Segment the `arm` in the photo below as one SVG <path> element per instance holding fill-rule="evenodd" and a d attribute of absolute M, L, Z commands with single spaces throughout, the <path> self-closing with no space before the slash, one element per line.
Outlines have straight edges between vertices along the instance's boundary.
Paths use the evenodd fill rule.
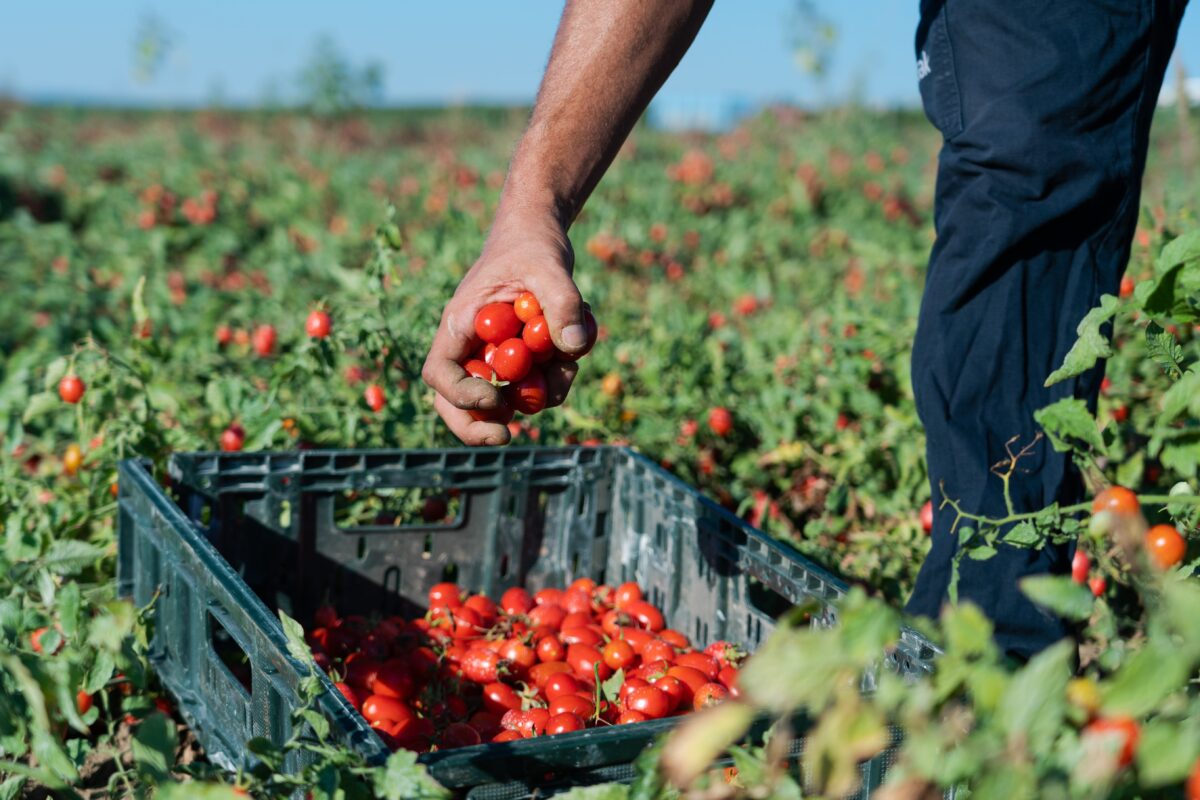
<path fill-rule="evenodd" d="M 467 444 L 504 444 L 510 437 L 505 425 L 473 420 L 467 409 L 495 409 L 503 403 L 500 393 L 485 381 L 468 376 L 459 364 L 479 345 L 472 328 L 477 309 L 490 302 L 511 301 L 523 290 L 533 291 L 542 305 L 557 346 L 565 352 L 578 352 L 586 348 L 582 299 L 571 277 L 574 255 L 566 232 L 642 112 L 693 41 L 712 4 L 712 0 L 568 0 L 529 125 L 515 152 L 491 229 L 479 260 L 474 264 L 447 305 L 423 369 L 423 378 L 436 392 L 435 407 L 454 433 Z M 562 403 L 578 368 L 574 362 L 554 362 L 546 372 L 549 406 Z"/>

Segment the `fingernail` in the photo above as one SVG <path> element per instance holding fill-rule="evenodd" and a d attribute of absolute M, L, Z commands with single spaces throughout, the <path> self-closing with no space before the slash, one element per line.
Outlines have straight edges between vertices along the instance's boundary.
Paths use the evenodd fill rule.
<path fill-rule="evenodd" d="M 587 342 L 587 335 L 583 326 L 577 324 L 565 327 L 562 332 L 563 343 L 569 348 L 576 349 L 584 347 Z"/>

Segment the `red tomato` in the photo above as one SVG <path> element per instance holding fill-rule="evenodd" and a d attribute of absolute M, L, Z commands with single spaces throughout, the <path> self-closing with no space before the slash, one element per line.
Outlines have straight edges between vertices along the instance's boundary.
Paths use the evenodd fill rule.
<path fill-rule="evenodd" d="M 386 398 L 384 390 L 378 384 L 372 384 L 367 386 L 364 392 L 364 399 L 369 408 L 374 412 L 378 413 L 386 406 Z"/>
<path fill-rule="evenodd" d="M 407 700 L 413 698 L 415 684 L 409 672 L 399 662 L 386 662 L 376 673 L 372 687 L 376 695 L 392 697 L 402 700 Z"/>
<path fill-rule="evenodd" d="M 1186 791 L 1187 793 L 1186 800 L 1200 800 L 1200 758 L 1197 758 L 1196 762 L 1194 763 L 1186 785 Z"/>
<path fill-rule="evenodd" d="M 590 594 L 597 590 L 598 587 L 595 580 L 589 577 L 582 577 L 574 579 L 569 585 L 567 590 L 571 591 L 578 590 Z"/>
<path fill-rule="evenodd" d="M 562 590 L 555 588 L 545 588 L 535 593 L 533 598 L 536 605 L 557 605 L 561 606 L 562 594 Z"/>
<path fill-rule="evenodd" d="M 527 375 L 505 387 L 504 394 L 506 403 L 516 410 L 527 415 L 537 414 L 547 406 L 548 391 L 544 376 L 540 370 L 530 368 Z"/>
<path fill-rule="evenodd" d="M 512 587 L 505 591 L 501 597 L 500 607 L 508 614 L 513 615 L 521 615 L 526 613 L 533 608 L 533 601 L 529 594 L 524 588 L 518 587 Z"/>
<path fill-rule="evenodd" d="M 716 680 L 720 668 L 717 660 L 708 655 L 699 653 L 687 653 L 677 657 L 674 663 L 680 666 L 686 666 L 694 668 L 701 672 L 711 681 Z"/>
<path fill-rule="evenodd" d="M 643 596 L 640 587 L 635 582 L 626 582 L 617 587 L 615 595 L 615 605 L 617 609 L 624 609 L 631 604 L 635 602 L 641 601 Z"/>
<path fill-rule="evenodd" d="M 676 665 L 671 667 L 667 670 L 667 674 L 678 679 L 684 683 L 692 690 L 693 694 L 698 691 L 704 684 L 709 682 L 708 676 L 693 667 Z"/>
<path fill-rule="evenodd" d="M 489 364 L 477 359 L 473 359 L 463 363 L 463 369 L 471 376 L 492 382 L 495 376 L 493 369 Z"/>
<path fill-rule="evenodd" d="M 1140 505 L 1136 494 L 1128 489 L 1120 486 L 1112 486 L 1100 492 L 1094 500 L 1092 507 L 1093 513 L 1098 513 L 1102 511 L 1107 511 L 1117 516 L 1127 516 L 1139 513 Z"/>
<path fill-rule="evenodd" d="M 331 318 L 329 314 L 322 310 L 313 310 L 307 318 L 305 327 L 308 335 L 313 338 L 324 338 L 328 337 L 331 331 Z"/>
<path fill-rule="evenodd" d="M 476 333 L 484 342 L 497 344 L 520 334 L 522 324 L 512 305 L 505 303 L 490 303 L 481 308 L 475 318 L 474 326 Z"/>
<path fill-rule="evenodd" d="M 570 588 L 564 593 L 560 604 L 571 614 L 582 614 L 590 621 L 592 606 L 591 596 L 590 592 L 581 588 Z"/>
<path fill-rule="evenodd" d="M 361 702 L 357 692 L 348 684 L 344 682 L 335 683 L 335 686 L 338 690 L 355 709 L 359 709 Z"/>
<path fill-rule="evenodd" d="M 1080 548 L 1075 551 L 1072 561 L 1071 570 L 1072 580 L 1078 584 L 1082 584 L 1086 582 L 1091 566 L 1090 558 L 1084 550 Z"/>
<path fill-rule="evenodd" d="M 644 645 L 640 654 L 644 661 L 649 662 L 659 661 L 672 662 L 676 660 L 677 654 L 674 648 L 668 643 L 661 640 L 655 639 L 648 642 Z"/>
<path fill-rule="evenodd" d="M 542 309 L 538 301 L 532 292 L 527 291 L 520 294 L 513 304 L 514 311 L 519 320 L 525 323 L 529 323 L 534 318 L 542 314 Z"/>
<path fill-rule="evenodd" d="M 537 654 L 533 648 L 517 639 L 511 639 L 506 641 L 500 651 L 501 657 L 506 661 L 519 673 L 523 674 L 537 663 Z"/>
<path fill-rule="evenodd" d="M 270 356 L 274 350 L 277 338 L 276 329 L 271 325 L 267 324 L 256 327 L 252 335 L 252 347 L 256 354 L 262 357 Z"/>
<path fill-rule="evenodd" d="M 602 653 L 606 664 L 613 670 L 626 670 L 633 664 L 637 657 L 629 643 L 618 639 L 613 639 L 604 646 Z"/>
<path fill-rule="evenodd" d="M 1145 537 L 1145 545 L 1152 562 L 1161 569 L 1168 569 L 1181 563 L 1185 556 L 1187 548 L 1186 542 L 1176 528 L 1168 524 L 1159 524 L 1150 528 Z"/>
<path fill-rule="evenodd" d="M 1115 748 L 1117 752 L 1117 767 L 1127 767 L 1132 761 L 1140 736 L 1140 729 L 1138 724 L 1134 719 L 1127 717 L 1102 717 L 1091 722 L 1084 730 L 1084 738 L 1097 737 L 1111 738 L 1115 740 Z"/>
<path fill-rule="evenodd" d="M 592 628 L 594 619 L 590 613 L 585 611 L 575 611 L 567 614 L 562 620 L 561 629 L 565 630 L 569 628 Z M 599 630 L 603 633 L 603 629 Z"/>
<path fill-rule="evenodd" d="M 495 602 L 484 595 L 477 594 L 469 597 L 463 604 L 466 607 L 475 610 L 481 617 L 485 626 L 490 627 L 498 616 L 498 608 Z"/>
<path fill-rule="evenodd" d="M 1096 575 L 1088 580 L 1088 585 L 1094 596 L 1100 597 L 1105 593 L 1107 586 L 1106 579 L 1101 575 Z"/>
<path fill-rule="evenodd" d="M 362 708 L 362 714 L 370 723 L 385 722 L 392 723 L 404 721 L 414 716 L 410 708 L 403 702 L 395 698 L 371 695 L 364 702 Z"/>
<path fill-rule="evenodd" d="M 483 687 L 482 699 L 485 710 L 498 715 L 502 715 L 507 711 L 521 708 L 522 702 L 520 695 L 512 687 L 500 682 L 492 682 Z"/>
<path fill-rule="evenodd" d="M 361 653 L 354 653 L 345 660 L 346 672 L 345 681 L 355 687 L 366 689 L 369 693 L 374 693 L 374 685 L 382 665 L 373 659 L 363 657 Z"/>
<path fill-rule="evenodd" d="M 245 432 L 242 426 L 235 423 L 226 428 L 222 433 L 220 437 L 220 450 L 227 452 L 236 452 L 241 450 L 243 446 L 245 438 Z"/>
<path fill-rule="evenodd" d="M 462 672 L 468 680 L 481 684 L 490 684 L 498 680 L 501 657 L 497 652 L 485 647 L 472 649 L 462 661 Z"/>
<path fill-rule="evenodd" d="M 317 626 L 324 627 L 334 627 L 338 622 L 339 618 L 336 610 L 331 606 L 323 606 L 318 608 L 314 615 L 314 621 Z"/>
<path fill-rule="evenodd" d="M 491 742 L 496 743 L 510 742 L 520 740 L 524 738 L 517 730 L 503 730 L 491 738 Z"/>
<path fill-rule="evenodd" d="M 531 372 L 533 364 L 532 353 L 522 339 L 510 338 L 500 343 L 491 363 L 492 368 L 500 380 L 512 382 L 519 381 Z"/>
<path fill-rule="evenodd" d="M 554 662 L 561 661 L 565 658 L 566 648 L 556 636 L 551 635 L 541 638 L 537 643 L 536 648 L 538 659 L 543 662 Z"/>
<path fill-rule="evenodd" d="M 558 631 L 567 613 L 561 607 L 555 604 L 538 605 L 528 613 L 529 621 L 537 627 L 545 627 L 550 630 Z"/>
<path fill-rule="evenodd" d="M 598 646 L 602 644 L 604 640 L 602 635 L 587 627 L 575 627 L 571 628 L 563 627 L 560 634 L 560 638 L 563 643 L 569 646 L 574 645 L 583 645 Z"/>
<path fill-rule="evenodd" d="M 691 644 L 685 635 L 680 632 L 673 629 L 664 629 L 658 633 L 658 638 L 668 643 L 680 651 L 687 651 L 691 649 Z"/>
<path fill-rule="evenodd" d="M 652 681 L 666 674 L 672 666 L 670 662 L 660 660 L 655 661 L 644 661 L 634 672 L 635 676 L 647 681 Z"/>
<path fill-rule="evenodd" d="M 927 534 L 931 533 L 933 527 L 934 513 L 933 505 L 931 501 L 927 501 L 922 507 L 920 513 L 920 520 L 923 531 Z"/>
<path fill-rule="evenodd" d="M 502 728 L 519 732 L 525 738 L 530 738 L 545 731 L 545 726 L 549 719 L 549 712 L 543 708 L 534 708 L 527 710 L 513 710 L 505 713 L 501 719 Z"/>
<path fill-rule="evenodd" d="M 440 746 L 445 749 L 478 745 L 483 741 L 481 735 L 476 729 L 465 723 L 456 722 L 447 726 L 443 732 L 440 741 Z"/>
<path fill-rule="evenodd" d="M 548 710 L 551 715 L 556 715 L 562 713 L 574 713 L 585 719 L 595 715 L 595 706 L 593 700 L 584 697 L 579 694 L 565 694 L 551 699 L 548 706 Z"/>
<path fill-rule="evenodd" d="M 83 381 L 77 376 L 72 373 L 63 377 L 58 384 L 58 392 L 62 400 L 69 404 L 77 404 L 82 398 L 85 392 L 86 387 Z"/>
<path fill-rule="evenodd" d="M 652 605 L 644 601 L 635 601 L 625 606 L 623 610 L 635 619 L 640 626 L 654 632 L 661 631 L 665 626 L 664 620 L 660 611 Z"/>
<path fill-rule="evenodd" d="M 694 693 L 693 706 L 695 710 L 700 710 L 720 703 L 727 699 L 730 694 L 728 689 L 720 683 L 714 683 L 710 682 L 703 685 L 699 690 Z"/>
<path fill-rule="evenodd" d="M 646 681 L 636 677 L 627 677 L 618 692 L 618 701 L 622 706 L 627 706 L 629 697 L 636 689 L 651 685 Z"/>
<path fill-rule="evenodd" d="M 621 627 L 613 638 L 619 638 L 629 643 L 634 650 L 635 654 L 642 655 L 646 645 L 655 640 L 654 634 L 648 632 L 638 628 L 628 627 Z"/>
<path fill-rule="evenodd" d="M 656 719 L 666 716 L 669 712 L 669 699 L 667 695 L 652 686 L 638 688 L 632 692 L 627 703 L 628 710 L 640 712 L 649 719 Z"/>
<path fill-rule="evenodd" d="M 746 656 L 746 652 L 738 646 L 725 641 L 716 641 L 709 645 L 704 652 L 708 655 L 716 659 L 718 663 L 722 668 L 730 666 L 739 666 Z"/>
<path fill-rule="evenodd" d="M 502 730 L 500 723 L 500 715 L 487 711 L 477 711 L 471 717 L 468 722 L 480 735 L 484 739 L 489 740 Z"/>
<path fill-rule="evenodd" d="M 94 703 L 93 695 L 83 690 L 79 690 L 76 695 L 76 707 L 78 712 L 81 716 L 87 713 L 93 707 Z"/>
<path fill-rule="evenodd" d="M 585 726 L 583 721 L 578 715 L 571 713 L 559 713 L 549 718 L 547 722 L 545 730 L 547 734 L 558 734 L 576 731 L 583 730 Z"/>
<path fill-rule="evenodd" d="M 430 609 L 441 607 L 456 608 L 462 605 L 463 591 L 454 583 L 437 583 L 428 591 L 428 600 Z"/>
<path fill-rule="evenodd" d="M 527 322 L 522 332 L 522 339 L 532 353 L 542 353 L 554 351 L 555 346 L 551 336 L 549 324 L 544 316 L 537 316 Z"/>
<path fill-rule="evenodd" d="M 666 675 L 653 682 L 653 686 L 668 697 L 669 701 L 668 714 L 678 709 L 690 707 L 693 695 L 692 690 L 680 680 L 670 675 Z"/>
<path fill-rule="evenodd" d="M 708 424 L 711 431 L 718 436 L 723 437 L 729 434 L 733 428 L 733 415 L 728 409 L 719 406 L 711 409 L 708 415 Z"/>
<path fill-rule="evenodd" d="M 617 720 L 616 724 L 621 725 L 630 724 L 647 721 L 649 718 L 643 712 L 632 710 L 622 712 Z"/>
<path fill-rule="evenodd" d="M 569 673 L 557 673 L 548 677 L 542 687 L 545 696 L 551 700 L 567 695 L 573 695 L 580 691 L 582 687 L 579 681 Z"/>
<path fill-rule="evenodd" d="M 572 672 L 571 666 L 564 661 L 548 661 L 536 665 L 529 670 L 529 677 L 539 689 L 543 688 L 550 677 L 555 674 Z"/>
<path fill-rule="evenodd" d="M 589 684 L 593 683 L 597 674 L 600 680 L 605 680 L 612 675 L 612 671 L 604 661 L 600 653 L 596 648 L 589 645 L 578 644 L 569 646 L 567 652 L 567 662 L 572 668 L 576 676 Z"/>

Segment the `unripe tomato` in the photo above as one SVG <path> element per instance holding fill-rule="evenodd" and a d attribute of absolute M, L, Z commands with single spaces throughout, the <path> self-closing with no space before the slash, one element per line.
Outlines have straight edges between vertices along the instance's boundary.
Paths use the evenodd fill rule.
<path fill-rule="evenodd" d="M 82 398 L 86 389 L 85 383 L 77 376 L 72 373 L 63 377 L 58 384 L 58 392 L 62 400 L 69 404 L 77 404 Z"/>
<path fill-rule="evenodd" d="M 1121 486 L 1112 486 L 1100 492 L 1094 500 L 1092 507 L 1093 513 L 1098 513 L 1102 511 L 1106 511 L 1118 516 L 1127 515 L 1134 515 L 1140 512 L 1140 504 L 1135 493 Z"/>
<path fill-rule="evenodd" d="M 1101 736 L 1115 739 L 1117 743 L 1117 767 L 1124 767 L 1132 763 L 1140 735 L 1140 729 L 1138 723 L 1130 717 L 1102 717 L 1091 722 L 1084 730 L 1084 738 Z"/>
<path fill-rule="evenodd" d="M 78 444 L 72 443 L 65 450 L 62 458 L 63 468 L 66 475 L 73 476 L 77 474 L 82 465 L 83 459 L 83 454 L 82 450 Z"/>
<path fill-rule="evenodd" d="M 513 304 L 514 311 L 518 319 L 527 324 L 533 319 L 543 314 L 540 304 L 532 292 L 527 291 L 520 294 Z"/>
<path fill-rule="evenodd" d="M 723 407 L 713 407 L 708 414 L 708 424 L 711 431 L 718 436 L 723 437 L 729 434 L 733 428 L 733 415 L 729 410 Z"/>
<path fill-rule="evenodd" d="M 373 411 L 377 413 L 383 409 L 386 403 L 386 398 L 384 390 L 378 384 L 370 384 L 364 391 L 364 399 L 369 408 Z"/>
<path fill-rule="evenodd" d="M 537 316 L 527 322 L 522 332 L 522 339 L 532 353 L 548 353 L 553 351 L 555 346 L 551 337 L 549 324 L 544 316 Z"/>
<path fill-rule="evenodd" d="M 308 316 L 305 327 L 307 333 L 310 337 L 320 339 L 328 337 L 331 331 L 331 318 L 329 314 L 322 310 L 314 310 Z"/>
<path fill-rule="evenodd" d="M 1072 560 L 1071 573 L 1072 580 L 1078 584 L 1082 584 L 1086 582 L 1091 566 L 1090 558 L 1082 548 L 1076 550 Z"/>
<path fill-rule="evenodd" d="M 497 302 L 484 305 L 476 315 L 474 323 L 476 333 L 485 343 L 499 344 L 520 334 L 522 324 L 511 304 Z"/>
<path fill-rule="evenodd" d="M 533 366 L 532 352 L 521 338 L 509 338 L 498 344 L 491 366 L 500 380 L 511 382 L 519 381 L 528 375 Z"/>
<path fill-rule="evenodd" d="M 1167 524 L 1159 524 L 1150 528 L 1145 537 L 1145 545 L 1152 562 L 1161 569 L 1168 569 L 1179 564 L 1185 556 L 1187 547 L 1186 542 L 1175 527 Z"/>
<path fill-rule="evenodd" d="M 557 734 L 583 730 L 585 725 L 582 719 L 577 715 L 573 713 L 560 713 L 550 717 L 547 722 L 545 730 L 547 734 Z"/>

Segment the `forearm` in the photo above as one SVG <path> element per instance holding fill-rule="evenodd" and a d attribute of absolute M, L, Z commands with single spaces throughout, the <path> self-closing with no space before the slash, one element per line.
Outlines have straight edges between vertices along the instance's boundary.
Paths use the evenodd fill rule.
<path fill-rule="evenodd" d="M 529 126 L 516 151 L 501 200 L 501 211 L 533 210 L 554 213 L 565 228 L 573 221 L 643 111 L 689 47 L 711 7 L 713 0 L 568 0 Z"/>

